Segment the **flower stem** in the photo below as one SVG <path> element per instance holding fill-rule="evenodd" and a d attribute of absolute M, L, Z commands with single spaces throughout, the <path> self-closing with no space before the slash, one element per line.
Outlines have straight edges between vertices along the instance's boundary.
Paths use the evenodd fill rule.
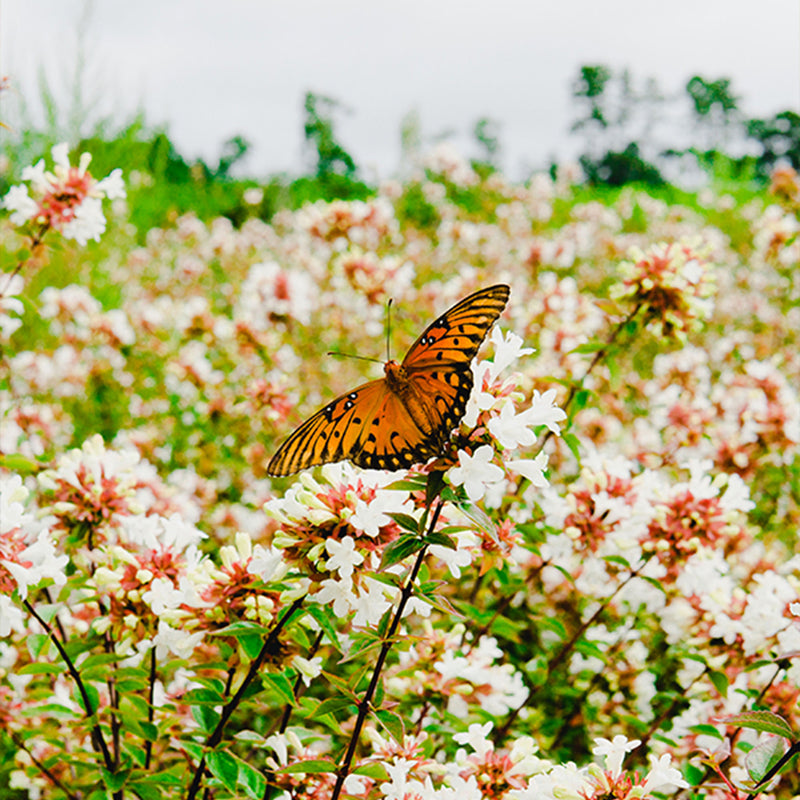
<path fill-rule="evenodd" d="M 273 652 L 277 644 L 279 635 L 302 604 L 306 597 L 299 597 L 294 602 L 269 633 L 257 657 L 253 660 L 247 673 L 237 691 L 221 712 L 220 718 L 214 730 L 208 738 L 205 745 L 207 751 L 212 750 L 221 742 L 226 723 L 241 702 L 247 690 L 269 654 Z M 204 755 L 199 762 L 187 794 L 187 800 L 193 800 L 196 796 L 199 789 L 205 769 L 206 760 Z"/>
<path fill-rule="evenodd" d="M 37 621 L 47 633 L 50 640 L 54 645 L 65 663 L 70 674 L 75 682 L 82 699 L 86 716 L 92 720 L 91 731 L 91 740 L 95 749 L 102 754 L 105 768 L 112 773 L 114 769 L 113 760 L 107 746 L 89 695 L 76 667 L 51 627 L 38 613 L 26 598 L 22 604 Z"/>
<path fill-rule="evenodd" d="M 549 663 L 547 669 L 548 675 L 552 675 L 555 670 L 573 650 L 578 641 L 604 611 L 613 598 L 631 580 L 639 574 L 640 568 L 632 571 L 598 607 L 594 614 L 585 620 Z M 525 699 L 521 704 L 511 711 L 503 723 L 493 734 L 493 739 L 496 745 L 502 743 L 521 710 L 531 703 L 537 694 L 535 688 L 530 688 Z"/>
<path fill-rule="evenodd" d="M 148 722 L 152 724 L 154 717 L 154 701 L 155 687 L 157 675 L 156 670 L 156 648 L 152 647 L 150 655 L 149 684 L 148 703 Z M 149 769 L 152 755 L 152 742 L 148 739 L 145 744 L 145 769 Z"/>
<path fill-rule="evenodd" d="M 330 800 L 338 800 L 352 763 L 364 723 L 371 706 L 371 702 L 378 685 L 381 672 L 392 645 L 406 606 L 413 592 L 413 587 L 427 551 L 427 545 L 424 545 L 418 552 L 414 565 L 403 587 L 397 609 L 391 624 L 385 636 L 375 665 L 370 683 L 359 705 L 357 717 L 346 754 L 337 772 L 337 779 Z M 428 527 L 428 534 L 433 532 L 443 506 L 443 500 L 439 499 Z"/>
<path fill-rule="evenodd" d="M 14 269 L 8 274 L 8 278 L 5 284 L 0 291 L 0 298 L 2 298 L 9 289 L 15 277 L 21 272 L 37 249 L 41 244 L 44 236 L 49 226 L 44 226 L 36 233 L 31 235 L 30 250 L 31 248 L 31 256 L 17 263 Z"/>

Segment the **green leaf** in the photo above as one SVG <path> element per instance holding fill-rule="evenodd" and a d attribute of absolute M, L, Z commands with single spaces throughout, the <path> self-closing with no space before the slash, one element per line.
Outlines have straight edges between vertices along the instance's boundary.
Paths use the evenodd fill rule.
<path fill-rule="evenodd" d="M 726 697 L 729 687 L 729 679 L 725 673 L 715 670 L 708 670 L 708 676 L 717 691 L 723 698 Z"/>
<path fill-rule="evenodd" d="M 23 476 L 33 474 L 38 471 L 39 465 L 36 461 L 27 458 L 19 454 L 6 454 L 0 455 L 0 467 Z"/>
<path fill-rule="evenodd" d="M 381 562 L 380 569 L 384 569 L 402 561 L 409 556 L 417 552 L 425 547 L 425 543 L 420 539 L 416 537 L 406 535 L 401 537 L 388 545 L 383 552 Z"/>
<path fill-rule="evenodd" d="M 86 670 L 88 670 L 98 665 L 103 666 L 121 661 L 128 656 L 122 656 L 115 653 L 95 653 L 84 659 L 79 668 L 82 676 Z"/>
<path fill-rule="evenodd" d="M 424 491 L 426 487 L 426 480 L 422 475 L 418 479 L 410 478 L 406 478 L 395 481 L 384 487 L 386 490 L 403 491 L 413 492 Z"/>
<path fill-rule="evenodd" d="M 566 639 L 566 630 L 562 621 L 559 620 L 554 617 L 537 617 L 537 623 L 540 628 L 546 628 L 557 634 L 558 639 L 562 641 Z"/>
<path fill-rule="evenodd" d="M 568 354 L 581 354 L 594 353 L 600 351 L 606 346 L 604 342 L 598 341 L 590 341 L 577 346 L 569 351 Z"/>
<path fill-rule="evenodd" d="M 183 698 L 183 702 L 188 705 L 202 704 L 209 705 L 219 705 L 225 703 L 225 698 L 217 691 L 204 688 L 191 689 L 186 692 Z"/>
<path fill-rule="evenodd" d="M 488 515 L 480 508 L 470 503 L 460 503 L 459 508 L 479 529 L 491 537 L 495 543 L 499 543 L 496 531 L 496 526 Z"/>
<path fill-rule="evenodd" d="M 572 407 L 570 413 L 573 418 L 577 412 L 585 408 L 587 405 L 592 393 L 585 389 L 580 389 L 574 394 Z"/>
<path fill-rule="evenodd" d="M 418 520 L 411 515 L 399 512 L 398 512 L 387 515 L 397 523 L 400 528 L 418 536 L 420 534 Z"/>
<path fill-rule="evenodd" d="M 273 688 L 279 695 L 284 703 L 293 706 L 297 703 L 294 694 L 293 685 L 283 673 L 264 673 L 262 677 L 263 682 Z"/>
<path fill-rule="evenodd" d="M 620 566 L 627 569 L 631 569 L 631 566 L 627 559 L 622 556 L 616 555 L 611 555 L 609 556 L 604 556 L 602 559 L 608 563 Z"/>
<path fill-rule="evenodd" d="M 236 739 L 238 741 L 248 742 L 260 747 L 264 745 L 265 741 L 265 736 L 252 730 L 243 730 L 235 733 L 232 738 Z"/>
<path fill-rule="evenodd" d="M 335 773 L 337 768 L 336 764 L 329 760 L 312 760 L 297 762 L 279 770 L 280 773 L 292 774 L 303 773 L 315 774 L 330 773 Z"/>
<path fill-rule="evenodd" d="M 235 791 L 238 781 L 238 774 L 239 770 L 237 762 L 233 755 L 224 750 L 212 751 L 207 754 L 206 762 L 209 769 L 214 776 L 221 781 L 224 786 L 231 791 Z"/>
<path fill-rule="evenodd" d="M 388 773 L 382 764 L 373 762 L 371 763 L 365 763 L 358 766 L 352 770 L 352 773 L 366 776 L 371 778 L 376 781 L 385 781 L 389 779 Z"/>
<path fill-rule="evenodd" d="M 37 659 L 48 642 L 48 636 L 45 634 L 32 633 L 26 637 L 26 644 L 30 654 L 33 659 Z"/>
<path fill-rule="evenodd" d="M 42 603 L 36 607 L 37 614 L 48 623 L 52 622 L 57 613 L 60 609 L 60 605 L 53 603 Z M 86 641 L 81 641 L 80 646 L 84 649 L 90 648 L 92 645 Z M 74 639 L 70 643 L 73 647 L 77 643 Z"/>
<path fill-rule="evenodd" d="M 549 670 L 547 660 L 543 654 L 530 660 L 526 667 L 526 676 L 529 683 L 535 687 L 544 686 L 549 677 Z"/>
<path fill-rule="evenodd" d="M 376 717 L 380 724 L 389 732 L 392 737 L 398 744 L 402 744 L 405 732 L 402 718 L 397 714 L 384 709 L 373 712 L 373 716 Z"/>
<path fill-rule="evenodd" d="M 339 642 L 337 631 L 331 621 L 330 615 L 332 612 L 328 609 L 313 603 L 306 610 L 319 625 L 322 628 L 330 642 L 334 645 L 339 652 L 341 652 L 341 646 Z"/>
<path fill-rule="evenodd" d="M 261 800 L 264 796 L 266 788 L 266 779 L 260 771 L 245 761 L 237 758 L 239 770 L 238 778 L 240 785 L 244 786 L 247 793 L 254 800 Z"/>
<path fill-rule="evenodd" d="M 352 708 L 357 708 L 357 703 L 348 698 L 342 697 L 334 697 L 322 701 L 317 707 L 313 716 L 316 718 L 328 714 L 332 714 L 343 709 L 347 709 L 348 714 Z"/>
<path fill-rule="evenodd" d="M 230 636 L 235 638 L 256 635 L 261 636 L 269 634 L 269 628 L 254 622 L 245 620 L 234 622 L 222 628 L 210 632 L 206 635 L 215 636 Z"/>
<path fill-rule="evenodd" d="M 580 440 L 576 435 L 568 431 L 564 431 L 562 434 L 562 439 L 569 449 L 573 456 L 578 461 L 580 461 Z"/>
<path fill-rule="evenodd" d="M 719 740 L 724 741 L 724 736 L 715 726 L 708 724 L 699 724 L 691 726 L 689 730 L 693 733 L 699 735 L 710 736 Z"/>
<path fill-rule="evenodd" d="M 250 635 L 244 634 L 237 637 L 237 641 L 244 652 L 249 658 L 254 659 L 259 655 L 264 645 L 264 637 L 261 635 L 252 634 Z"/>
<path fill-rule="evenodd" d="M 145 720 L 137 721 L 137 727 L 139 730 L 143 739 L 153 742 L 157 741 L 158 737 L 158 731 L 157 726 L 152 723 Z"/>
<path fill-rule="evenodd" d="M 29 663 L 15 670 L 16 674 L 25 675 L 54 674 L 59 674 L 64 672 L 66 668 L 63 664 L 37 663 Z"/>
<path fill-rule="evenodd" d="M 148 780 L 133 781 L 127 785 L 133 795 L 141 800 L 161 800 L 164 796 L 164 789 L 163 785 L 154 781 Z"/>
<path fill-rule="evenodd" d="M 203 705 L 191 705 L 191 712 L 194 719 L 204 733 L 211 733 L 218 723 L 220 716 L 212 707 Z"/>
<path fill-rule="evenodd" d="M 90 684 L 84 684 L 84 688 L 90 704 L 90 708 L 86 708 L 83 694 L 75 687 L 73 690 L 73 697 L 82 709 L 88 714 L 93 714 L 97 712 L 99 707 L 99 694 L 96 688 Z"/>
<path fill-rule="evenodd" d="M 20 709 L 17 713 L 24 717 L 29 717 L 50 716 L 59 719 L 69 720 L 70 719 L 77 719 L 83 716 L 80 712 L 56 703 L 48 703 Z"/>
<path fill-rule="evenodd" d="M 123 769 L 115 772 L 111 772 L 101 766 L 100 770 L 103 780 L 108 790 L 113 793 L 121 789 L 126 782 L 131 773 L 131 769 Z"/>
<path fill-rule="evenodd" d="M 727 724 L 734 725 L 776 735 L 790 740 L 794 740 L 794 733 L 788 722 L 778 715 L 766 710 L 761 711 L 749 711 L 720 719 Z"/>
<path fill-rule="evenodd" d="M 745 758 L 745 765 L 750 776 L 756 785 L 760 784 L 783 756 L 787 749 L 785 741 L 781 738 L 773 737 L 753 748 Z"/>
<path fill-rule="evenodd" d="M 455 542 L 451 537 L 438 532 L 432 532 L 425 537 L 426 544 L 431 545 L 437 545 L 445 547 L 452 550 L 456 550 L 457 546 Z"/>
<path fill-rule="evenodd" d="M 444 478 L 444 472 L 440 470 L 429 472 L 426 487 L 426 504 L 427 508 L 431 508 L 435 499 L 441 495 L 445 485 Z"/>

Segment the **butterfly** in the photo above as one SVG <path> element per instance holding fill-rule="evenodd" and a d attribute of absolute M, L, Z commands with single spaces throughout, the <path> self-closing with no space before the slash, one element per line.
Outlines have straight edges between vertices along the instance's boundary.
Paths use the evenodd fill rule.
<path fill-rule="evenodd" d="M 464 415 L 473 385 L 471 362 L 493 324 L 504 310 L 511 292 L 507 285 L 499 284 L 475 292 L 452 307 L 428 326 L 410 348 L 401 363 L 391 359 L 384 363 L 384 378 L 366 383 L 335 399 L 308 419 L 283 442 L 268 464 L 267 473 L 273 476 L 284 476 L 321 464 L 349 460 L 359 467 L 371 469 L 400 470 L 440 455 L 451 433 Z"/>

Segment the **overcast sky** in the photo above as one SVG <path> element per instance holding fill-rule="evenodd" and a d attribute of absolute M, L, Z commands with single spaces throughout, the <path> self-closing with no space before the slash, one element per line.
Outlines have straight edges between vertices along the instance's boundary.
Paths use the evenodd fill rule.
<path fill-rule="evenodd" d="M 253 144 L 245 171 L 255 175 L 302 169 L 302 99 L 306 90 L 336 98 L 350 111 L 338 118 L 338 135 L 360 165 L 384 177 L 396 171 L 400 157 L 400 125 L 405 114 L 416 109 L 426 138 L 450 129 L 467 137 L 478 118 L 486 116 L 500 122 L 504 164 L 512 173 L 575 152 L 567 132 L 575 111 L 568 92 L 581 64 L 602 63 L 618 70 L 628 66 L 636 78 L 656 77 L 665 93 L 678 93 L 694 73 L 711 80 L 729 76 L 749 116 L 764 116 L 789 108 L 800 111 L 800 3 L 796 0 L 488 0 L 404 0 L 400 3 L 377 0 L 162 0 L 97 0 L 0 0 L 0 68 L 30 105 L 36 107 L 35 74 L 43 67 L 61 98 L 69 98 L 77 52 L 82 49 L 86 62 L 87 88 L 102 99 L 102 108 L 123 120 L 142 107 L 150 124 L 164 124 L 183 155 L 215 161 L 224 140 L 239 133 Z M 83 32 L 83 48 L 76 46 L 78 30 Z"/>

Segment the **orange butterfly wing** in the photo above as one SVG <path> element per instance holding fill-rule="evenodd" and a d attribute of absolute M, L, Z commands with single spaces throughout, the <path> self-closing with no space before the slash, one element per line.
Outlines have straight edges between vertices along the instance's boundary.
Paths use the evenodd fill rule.
<path fill-rule="evenodd" d="M 463 416 L 473 385 L 471 363 L 489 329 L 502 312 L 508 300 L 509 287 L 498 284 L 470 295 L 429 325 L 408 351 L 401 365 L 389 361 L 385 367 L 387 377 L 364 384 L 331 402 L 306 421 L 282 444 L 269 463 L 266 471 L 273 476 L 284 476 L 316 465 L 348 459 L 360 467 L 395 470 L 424 462 L 440 453 L 451 432 Z"/>
<path fill-rule="evenodd" d="M 464 414 L 473 386 L 471 363 L 490 328 L 504 310 L 510 294 L 509 286 L 500 284 L 475 292 L 450 309 L 427 328 L 410 348 L 402 364 L 415 393 L 423 399 L 422 406 L 429 419 L 431 427 L 440 433 L 443 445 L 450 433 L 459 423 Z"/>
<path fill-rule="evenodd" d="M 364 468 L 399 469 L 426 460 L 436 454 L 409 416 L 400 398 L 389 390 L 386 379 L 380 379 L 365 384 L 334 400 L 302 424 L 281 446 L 269 463 L 266 471 L 273 476 L 285 476 L 313 466 L 347 459 Z"/>

